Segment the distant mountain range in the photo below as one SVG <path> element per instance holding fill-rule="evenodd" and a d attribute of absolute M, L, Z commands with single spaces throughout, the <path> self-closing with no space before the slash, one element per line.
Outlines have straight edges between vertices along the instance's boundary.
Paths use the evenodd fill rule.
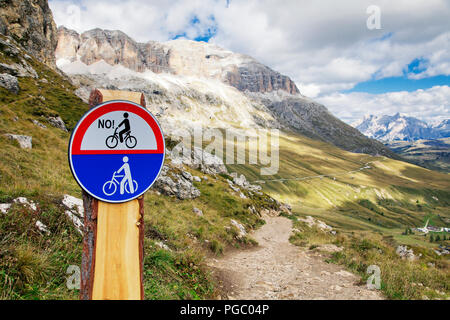
<path fill-rule="evenodd" d="M 450 119 L 447 119 L 435 125 L 430 125 L 424 121 L 398 113 L 392 116 L 386 115 L 379 116 L 371 115 L 366 116 L 352 125 L 368 137 L 383 141 L 413 141 L 425 139 L 426 140 L 431 140 L 450 137 Z"/>

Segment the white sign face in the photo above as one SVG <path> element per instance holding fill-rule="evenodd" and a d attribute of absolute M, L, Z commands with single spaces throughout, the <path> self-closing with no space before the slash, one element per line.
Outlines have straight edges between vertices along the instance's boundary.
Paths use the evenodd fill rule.
<path fill-rule="evenodd" d="M 84 138 L 81 144 L 81 150 L 97 150 L 120 149 L 140 149 L 153 150 L 157 148 L 156 138 L 148 123 L 139 116 L 131 112 L 115 111 L 106 114 L 100 117 L 89 126 L 85 133 Z M 130 134 L 125 136 L 129 130 Z M 128 126 L 125 125 L 128 120 Z M 120 135 L 123 130 L 122 137 Z"/>

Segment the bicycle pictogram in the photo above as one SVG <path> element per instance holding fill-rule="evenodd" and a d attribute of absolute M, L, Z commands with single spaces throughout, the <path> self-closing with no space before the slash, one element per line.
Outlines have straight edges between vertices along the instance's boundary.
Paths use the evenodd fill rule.
<path fill-rule="evenodd" d="M 137 141 L 136 137 L 131 135 L 130 122 L 128 118 L 128 113 L 124 113 L 124 119 L 115 130 L 113 134 L 107 137 L 105 142 L 107 147 L 111 149 L 113 149 L 118 145 L 119 141 L 122 143 L 124 142 L 127 147 L 131 149 L 135 147 L 137 143 Z M 122 125 L 123 127 L 122 131 L 117 132 L 118 130 Z"/>
<path fill-rule="evenodd" d="M 120 194 L 124 194 L 126 192 L 132 194 L 136 192 L 138 188 L 137 181 L 132 179 L 130 168 L 128 161 L 128 157 L 126 156 L 122 158 L 124 163 L 119 170 L 113 172 L 112 178 L 104 183 L 103 188 L 103 193 L 108 196 L 115 194 L 119 185 L 120 187 Z M 124 174 L 120 175 L 123 170 Z M 119 182 L 118 178 L 122 178 Z"/>

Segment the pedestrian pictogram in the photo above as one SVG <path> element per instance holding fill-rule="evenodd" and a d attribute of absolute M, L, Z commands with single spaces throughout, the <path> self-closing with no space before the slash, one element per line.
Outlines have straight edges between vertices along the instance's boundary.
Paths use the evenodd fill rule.
<path fill-rule="evenodd" d="M 123 164 L 121 168 L 114 172 L 112 178 L 103 185 L 103 191 L 105 195 L 110 196 L 114 194 L 117 190 L 117 186 L 120 185 L 120 194 L 124 194 L 126 192 L 132 194 L 138 190 L 138 185 L 136 181 L 132 179 L 130 167 L 128 160 L 129 160 L 127 156 L 123 156 Z M 124 174 L 120 175 L 123 170 Z M 122 178 L 119 183 L 119 179 Z"/>
<path fill-rule="evenodd" d="M 75 128 L 72 134 L 69 146 L 69 162 L 75 178 L 82 188 L 91 195 L 100 200 L 117 203 L 131 200 L 143 194 L 155 181 L 161 169 L 164 159 L 165 146 L 161 128 L 153 116 L 146 108 L 128 101 L 118 100 L 103 103 L 91 109 L 84 115 Z"/>

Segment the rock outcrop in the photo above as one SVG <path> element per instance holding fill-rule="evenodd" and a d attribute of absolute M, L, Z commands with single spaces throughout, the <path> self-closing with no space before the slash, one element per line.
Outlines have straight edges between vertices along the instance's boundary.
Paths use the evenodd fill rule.
<path fill-rule="evenodd" d="M 76 61 L 78 56 L 83 63 L 88 65 L 102 60 L 111 65 L 119 64 L 129 69 L 140 72 L 150 70 L 157 73 L 169 70 L 168 57 L 168 48 L 165 48 L 157 42 L 152 41 L 145 43 L 139 43 L 135 41 L 122 32 L 117 30 L 113 31 L 95 29 L 85 32 L 80 35 L 76 32 L 62 26 L 58 28 L 58 42 L 56 50 L 56 59 L 65 59 L 71 62 Z"/>
<path fill-rule="evenodd" d="M 0 75 L 0 87 L 2 87 L 6 89 L 12 93 L 17 94 L 19 93 L 20 87 L 19 89 L 19 84 L 17 78 L 11 75 L 2 73 Z"/>
<path fill-rule="evenodd" d="M 49 231 L 47 226 L 40 221 L 38 219 L 35 224 L 35 225 L 39 230 L 40 231 L 46 234 L 50 234 L 50 231 Z"/>
<path fill-rule="evenodd" d="M 18 47 L 17 43 L 8 38 L 4 39 L 0 38 L 0 48 L 2 52 L 10 57 L 14 57 L 15 62 L 10 61 L 10 64 L 4 63 L 0 63 L 0 73 L 8 74 L 12 76 L 19 77 L 32 77 L 36 79 L 39 77 L 36 72 L 30 65 L 26 60 L 30 60 L 31 58 L 29 55 L 21 53 Z"/>
<path fill-rule="evenodd" d="M 322 221 L 314 218 L 310 216 L 306 216 L 305 218 L 298 218 L 298 220 L 303 222 L 307 224 L 310 228 L 314 226 L 323 231 L 332 231 L 332 227 L 328 225 Z"/>
<path fill-rule="evenodd" d="M 418 258 L 414 253 L 412 249 L 408 249 L 408 247 L 406 246 L 401 245 L 396 248 L 396 254 L 400 256 L 402 259 L 406 259 L 412 261 L 412 260 L 416 260 Z"/>
<path fill-rule="evenodd" d="M 57 128 L 62 130 L 63 131 L 68 132 L 67 128 L 66 127 L 64 122 L 60 116 L 56 116 L 58 117 L 49 117 L 48 120 L 51 125 Z"/>
<path fill-rule="evenodd" d="M 65 214 L 73 224 L 77 231 L 81 234 L 83 234 L 84 222 L 83 224 L 84 213 L 83 200 L 66 194 L 62 199 L 62 203 L 65 208 Z"/>
<path fill-rule="evenodd" d="M 7 214 L 8 210 L 11 208 L 12 204 L 10 203 L 0 203 L 0 212 L 4 214 Z"/>
<path fill-rule="evenodd" d="M 52 68 L 56 67 L 55 62 L 54 53 L 57 43 L 57 30 L 52 13 L 48 5 L 47 0 L 10 0 L 6 1 L 0 1 L 0 33 L 4 35 L 13 37 L 17 41 L 31 54 Z"/>
<path fill-rule="evenodd" d="M 32 200 L 30 200 L 25 197 L 17 197 L 11 202 L 13 203 L 0 203 L 0 212 L 7 214 L 13 205 L 14 204 L 22 206 L 29 209 L 33 211 L 37 211 L 38 207 L 36 203 Z"/>
<path fill-rule="evenodd" d="M 194 212 L 197 216 L 201 217 L 203 216 L 203 212 L 202 210 L 195 207 L 193 209 L 193 214 Z"/>
<path fill-rule="evenodd" d="M 276 90 L 283 90 L 291 94 L 298 94 L 299 90 L 291 79 L 271 69 L 248 56 L 231 52 L 211 44 L 186 40 L 175 40 L 163 43 L 152 41 L 144 43 L 138 43 L 121 31 L 114 31 L 95 29 L 80 34 L 61 26 L 58 30 L 58 43 L 55 53 L 59 65 L 70 62 L 80 61 L 88 66 L 102 60 L 111 65 L 121 65 L 134 71 L 141 72 L 148 70 L 158 73 L 164 72 L 182 75 L 217 79 L 234 87 L 241 91 L 260 92 L 270 92 Z"/>
<path fill-rule="evenodd" d="M 32 137 L 23 135 L 7 134 L 4 135 L 8 137 L 8 138 L 12 140 L 16 140 L 19 144 L 22 149 L 31 149 L 32 147 Z"/>
<path fill-rule="evenodd" d="M 196 147 L 192 148 L 192 150 L 185 152 L 184 146 L 177 145 L 173 150 L 166 152 L 166 156 L 171 160 L 172 165 L 179 167 L 186 165 L 190 167 L 195 169 L 199 169 L 203 172 L 207 174 L 215 174 L 226 173 L 228 172 L 224 163 L 223 160 L 216 156 L 207 152 L 200 148 Z M 186 156 L 187 153 L 191 156 Z"/>
<path fill-rule="evenodd" d="M 163 194 L 170 196 L 176 196 L 179 200 L 191 199 L 195 199 L 201 195 L 200 191 L 193 185 L 193 180 L 192 175 L 186 172 L 179 174 L 172 172 L 171 168 L 167 166 L 163 166 L 163 168 L 158 178 L 155 182 L 153 186 L 154 189 Z"/>
<path fill-rule="evenodd" d="M 24 197 L 18 197 L 13 200 L 12 203 L 0 203 L 0 212 L 4 214 L 8 214 L 9 210 L 15 205 L 21 206 L 35 212 L 38 210 L 38 205 L 32 200 L 30 200 Z M 38 219 L 35 223 L 35 227 L 40 231 L 45 234 L 49 235 L 51 233 L 50 232 L 47 226 L 39 220 Z"/>
<path fill-rule="evenodd" d="M 237 220 L 231 219 L 230 221 L 231 223 L 238 231 L 239 232 L 237 236 L 238 238 L 242 238 L 246 236 L 247 234 L 245 227 L 241 224 L 236 221 Z"/>
<path fill-rule="evenodd" d="M 294 82 L 290 78 L 279 73 L 259 63 L 249 63 L 234 70 L 226 73 L 225 82 L 238 89 L 241 91 L 260 92 L 269 92 L 279 90 L 283 90 L 291 94 L 296 94 L 300 92 Z"/>
<path fill-rule="evenodd" d="M 256 192 L 260 192 L 262 189 L 263 188 L 259 185 L 253 185 L 247 181 L 246 177 L 242 174 L 238 175 L 238 174 L 234 172 L 229 175 L 233 178 L 233 181 L 232 182 L 238 186 L 251 191 Z"/>

